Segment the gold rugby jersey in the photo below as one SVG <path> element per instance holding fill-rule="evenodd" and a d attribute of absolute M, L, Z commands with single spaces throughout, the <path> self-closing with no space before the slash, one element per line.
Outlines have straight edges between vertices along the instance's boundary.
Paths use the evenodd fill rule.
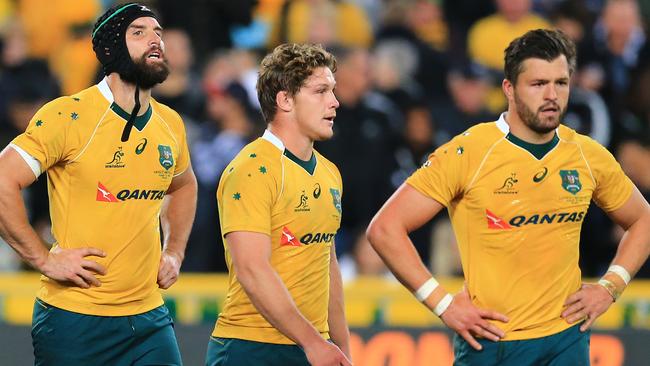
<path fill-rule="evenodd" d="M 504 313 L 511 320 L 507 323 L 493 322 L 507 333 L 504 340 L 530 339 L 551 335 L 570 327 L 561 316 L 566 298 L 580 288 L 582 275 L 578 266 L 580 233 L 582 222 L 592 199 L 607 212 L 622 206 L 632 194 L 633 186 L 611 154 L 595 141 L 563 125 L 559 126 L 552 142 L 540 145 L 529 144 L 511 135 L 503 114 L 498 121 L 476 125 L 436 150 L 424 165 L 407 180 L 408 184 L 447 207 L 459 247 L 465 279 L 472 301 L 476 306 Z"/>
<path fill-rule="evenodd" d="M 161 244 L 159 230 L 159 214 L 164 197 L 173 177 L 185 171 L 190 163 L 183 122 L 177 113 L 152 99 L 145 114 L 137 118 L 129 140 L 121 143 L 121 135 L 129 114 L 114 103 L 112 94 L 105 79 L 100 83 L 72 96 L 65 96 L 48 103 L 35 114 L 26 131 L 11 142 L 15 148 L 27 153 L 39 162 L 41 171 L 47 171 L 52 233 L 58 246 L 65 248 L 96 247 L 102 249 L 107 254 L 105 258 L 90 257 L 106 267 L 106 276 L 96 275 L 103 285 L 86 289 L 64 286 L 43 276 L 38 297 L 49 304 L 66 310 L 89 315 L 119 316 L 140 314 L 163 304 L 157 285 L 157 275 L 161 253 Z"/>
<path fill-rule="evenodd" d="M 324 338 L 329 338 L 328 317 L 330 252 L 341 220 L 341 204 L 342 184 L 339 172 L 335 165 L 315 151 L 309 161 L 302 161 L 289 152 L 277 137 L 267 130 L 264 135 L 246 146 L 226 168 L 220 180 L 217 192 L 217 198 L 222 235 L 237 231 L 247 231 L 268 234 L 271 239 L 271 265 L 279 275 L 301 313 L 311 322 Z M 223 311 L 218 318 L 212 335 L 216 337 L 244 339 L 254 341 L 279 344 L 290 344 L 294 343 L 266 321 L 251 302 L 234 273 L 232 260 L 226 245 L 226 260 L 229 270 L 229 287 Z"/>

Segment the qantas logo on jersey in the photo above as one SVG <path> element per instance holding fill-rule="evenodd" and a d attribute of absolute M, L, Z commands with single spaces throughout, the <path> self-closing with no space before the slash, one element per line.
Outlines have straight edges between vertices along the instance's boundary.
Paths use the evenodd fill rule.
<path fill-rule="evenodd" d="M 307 233 L 300 238 L 300 242 L 306 245 L 317 243 L 328 243 L 332 241 L 335 235 L 335 233 Z"/>
<path fill-rule="evenodd" d="M 281 246 L 295 246 L 297 247 L 301 245 L 293 233 L 285 226 L 282 230 L 281 234 L 280 243 Z"/>
<path fill-rule="evenodd" d="M 115 197 L 100 181 L 98 183 L 96 198 L 97 201 L 114 203 L 116 202 L 128 200 L 161 200 L 164 198 L 166 191 L 158 190 L 136 189 L 132 190 L 126 189 L 119 191 Z"/>
<path fill-rule="evenodd" d="M 547 214 L 533 214 L 529 216 L 523 215 L 517 215 L 507 221 L 497 216 L 489 210 L 486 209 L 487 224 L 489 229 L 511 229 L 514 227 L 520 227 L 528 225 L 534 225 L 560 223 L 576 222 L 580 222 L 585 218 L 586 211 L 562 212 Z"/>
<path fill-rule="evenodd" d="M 117 198 L 100 182 L 98 182 L 97 192 L 96 197 L 96 201 L 107 202 L 118 202 Z"/>
<path fill-rule="evenodd" d="M 125 189 L 118 192 L 117 197 L 120 201 L 131 200 L 161 200 L 164 198 L 166 191 L 160 190 L 135 189 L 134 190 Z"/>

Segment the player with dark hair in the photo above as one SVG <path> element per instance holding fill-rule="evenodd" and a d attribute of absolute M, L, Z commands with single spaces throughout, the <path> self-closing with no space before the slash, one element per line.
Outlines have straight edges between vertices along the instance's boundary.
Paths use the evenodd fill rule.
<path fill-rule="evenodd" d="M 17 137 L 0 155 L 0 170 L 12 173 L 0 175 L 0 233 L 25 261 L 43 274 L 34 309 L 32 333 L 36 365 L 181 365 L 181 359 L 170 316 L 159 290 L 168 288 L 176 281 L 194 216 L 196 201 L 196 181 L 191 168 L 183 123 L 178 114 L 150 97 L 152 87 L 165 80 L 168 74 L 160 26 L 154 13 L 145 6 L 130 3 L 110 8 L 96 23 L 92 34 L 93 47 L 106 75 L 100 83 L 71 96 L 65 96 L 48 103 L 36 113 L 25 132 Z M 35 181 L 43 172 L 47 172 L 52 231 L 55 242 L 49 252 L 28 222 L 20 190 Z"/>
<path fill-rule="evenodd" d="M 508 109 L 497 121 L 474 126 L 436 150 L 424 165 L 401 186 L 376 215 L 367 231 L 371 243 L 399 280 L 454 331 L 455 365 L 589 365 L 589 327 L 620 295 L 629 281 L 644 263 L 650 251 L 650 207 L 610 153 L 595 141 L 560 124 L 568 102 L 570 79 L 575 63 L 575 45 L 560 31 L 534 30 L 513 41 L 505 51 L 505 76 L 502 86 L 509 103 Z M 460 250 L 465 280 L 465 287 L 453 297 L 440 286 L 420 260 L 407 234 L 438 214 L 445 206 L 448 210 Z M 626 231 L 610 268 L 596 284 L 582 283 L 578 262 L 581 225 L 592 200 Z"/>
<path fill-rule="evenodd" d="M 206 360 L 208 366 L 310 365 L 327 366 L 350 365 L 349 334 L 344 314 L 342 282 L 334 247 L 334 237 L 340 225 L 342 184 L 337 167 L 313 149 L 313 142 L 331 138 L 334 119 L 339 103 L 334 95 L 336 63 L 334 57 L 319 46 L 311 45 L 285 44 L 277 47 L 262 60 L 257 86 L 258 95 L 268 127 L 263 136 L 246 146 L 228 166 L 221 178 L 217 193 L 218 208 L 229 273 L 229 288 L 225 303 L 209 342 Z"/>

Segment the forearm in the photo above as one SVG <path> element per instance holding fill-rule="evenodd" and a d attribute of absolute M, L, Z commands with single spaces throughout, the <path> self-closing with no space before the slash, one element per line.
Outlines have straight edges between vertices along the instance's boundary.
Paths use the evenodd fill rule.
<path fill-rule="evenodd" d="M 349 341 L 350 335 L 345 315 L 343 289 L 342 280 L 339 267 L 334 254 L 334 258 L 330 264 L 330 289 L 328 309 L 328 319 L 329 331 L 331 339 L 341 350 L 347 357 L 351 359 Z"/>
<path fill-rule="evenodd" d="M 381 222 L 376 223 L 371 223 L 371 227 L 368 232 L 368 238 L 373 247 L 399 281 L 412 292 L 416 291 L 423 284 L 431 277 L 431 273 L 423 263 L 413 244 L 407 234 L 407 229 L 392 225 L 385 225 Z M 424 303 L 428 307 L 432 310 L 447 293 L 442 286 L 438 286 L 432 294 Z"/>
<path fill-rule="evenodd" d="M 647 228 L 650 227 L 650 214 L 645 213 L 627 229 L 618 246 L 616 255 L 612 262 L 613 265 L 621 266 L 629 275 L 632 278 L 644 264 L 650 253 L 650 233 Z M 622 276 L 609 270 L 602 278 L 611 282 L 615 287 L 618 294 L 622 293 L 627 284 Z"/>
<path fill-rule="evenodd" d="M 3 181 L 0 185 L 0 234 L 9 245 L 19 254 L 22 259 L 35 269 L 40 270 L 44 263 L 48 254 L 48 250 L 43 243 L 41 239 L 29 223 L 25 205 L 20 192 L 20 187 L 11 185 Z"/>
<path fill-rule="evenodd" d="M 237 277 L 254 306 L 269 323 L 283 334 L 301 346 L 306 347 L 311 343 L 324 340 L 317 329 L 301 314 L 279 276 L 268 263 L 261 264 L 253 264 L 243 268 L 236 269 Z"/>
<path fill-rule="evenodd" d="M 196 208 L 196 184 L 187 184 L 166 195 L 161 217 L 162 230 L 164 235 L 163 248 L 166 251 L 175 255 L 182 261 L 184 257 L 185 250 L 194 219 Z"/>

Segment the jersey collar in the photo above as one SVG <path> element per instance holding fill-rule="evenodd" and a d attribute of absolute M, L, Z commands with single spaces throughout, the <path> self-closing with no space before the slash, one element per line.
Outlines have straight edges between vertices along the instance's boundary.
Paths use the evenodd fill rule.
<path fill-rule="evenodd" d="M 264 139 L 271 143 L 284 153 L 282 154 L 301 167 L 311 175 L 314 173 L 316 166 L 317 160 L 315 155 L 312 151 L 312 155 L 310 159 L 306 161 L 302 160 L 296 156 L 287 149 L 279 138 L 270 131 L 271 130 L 266 129 L 262 137 Z"/>
<path fill-rule="evenodd" d="M 537 160 L 541 159 L 559 143 L 558 130 L 557 128 L 551 141 L 541 144 L 535 144 L 524 141 L 509 132 L 509 126 L 505 120 L 506 112 L 504 112 L 496 122 L 497 127 L 506 135 L 505 138 L 513 144 L 522 148 L 532 154 Z"/>
<path fill-rule="evenodd" d="M 112 91 L 111 91 L 107 81 L 107 77 L 104 77 L 101 82 L 97 84 L 99 91 L 110 104 L 110 108 L 119 116 L 126 121 L 128 121 L 130 114 L 117 105 L 114 101 L 114 97 Z M 140 131 L 142 131 L 151 118 L 152 114 L 151 102 L 146 112 L 142 116 L 137 116 L 134 122 L 134 126 Z"/>

